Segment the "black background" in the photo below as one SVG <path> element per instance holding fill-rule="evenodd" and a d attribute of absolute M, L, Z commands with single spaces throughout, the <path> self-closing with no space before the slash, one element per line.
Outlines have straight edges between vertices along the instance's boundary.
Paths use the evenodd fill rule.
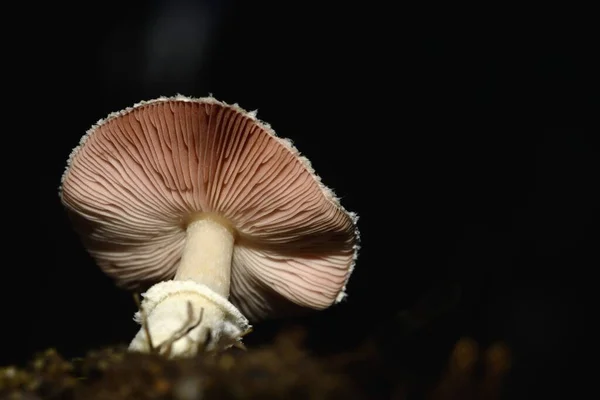
<path fill-rule="evenodd" d="M 562 393 L 564 373 L 585 368 L 575 361 L 588 344 L 582 338 L 592 316 L 585 311 L 595 292 L 593 277 L 599 264 L 595 241 L 599 152 L 592 138 L 597 131 L 598 84 L 593 25 L 587 10 L 449 7 L 424 9 L 368 3 L 339 3 L 281 2 L 269 5 L 255 2 L 177 0 L 115 3 L 103 2 L 42 5 L 10 10 L 4 15 L 5 69 L 3 197 L 5 216 L 0 364 L 22 363 L 35 352 L 52 345 L 71 358 L 90 348 L 129 341 L 138 328 L 131 319 L 135 308 L 131 295 L 116 288 L 94 265 L 72 231 L 56 193 L 68 154 L 91 124 L 110 113 L 146 99 L 179 93 L 200 98 L 211 93 L 218 99 L 254 110 L 282 136 L 291 138 L 349 210 L 359 213 L 362 249 L 345 304 L 297 321 L 275 321 L 258 326 L 249 344 L 267 343 L 282 324 L 294 322 L 306 325 L 314 351 L 334 351 L 355 345 L 426 295 L 458 285 L 461 295 L 458 303 L 410 339 L 419 355 L 407 358 L 407 364 L 440 366 L 458 337 L 471 336 L 485 345 L 499 339 L 507 342 L 515 352 L 511 399 Z"/>

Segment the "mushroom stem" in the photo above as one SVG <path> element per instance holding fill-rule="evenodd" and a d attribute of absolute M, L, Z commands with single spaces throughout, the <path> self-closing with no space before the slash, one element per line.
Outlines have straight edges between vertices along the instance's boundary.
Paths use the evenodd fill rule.
<path fill-rule="evenodd" d="M 231 269 L 235 232 L 227 222 L 217 216 L 202 214 L 187 226 L 187 239 L 181 260 L 174 279 L 179 280 L 191 280 L 204 285 L 225 298 L 229 298 Z"/>
<path fill-rule="evenodd" d="M 231 266 L 236 233 L 228 221 L 218 215 L 203 213 L 195 216 L 187 226 L 187 238 L 181 259 L 174 280 L 157 283 L 146 292 L 139 312 L 134 319 L 144 325 L 130 344 L 130 350 L 147 352 L 151 351 L 149 334 L 153 342 L 168 344 L 166 351 L 168 356 L 194 356 L 200 348 L 212 349 L 223 341 L 235 343 L 248 328 L 248 320 L 228 301 L 230 286 Z"/>

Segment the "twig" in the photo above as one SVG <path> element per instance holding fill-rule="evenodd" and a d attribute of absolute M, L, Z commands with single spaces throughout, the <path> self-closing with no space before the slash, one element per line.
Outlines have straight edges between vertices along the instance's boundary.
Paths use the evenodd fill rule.
<path fill-rule="evenodd" d="M 188 318 L 184 325 L 169 338 L 158 346 L 159 353 L 163 350 L 163 346 L 167 346 L 165 355 L 168 357 L 172 350 L 172 346 L 175 342 L 188 334 L 192 330 L 199 326 L 203 318 L 204 308 L 200 308 L 200 314 L 197 322 L 193 323 L 194 316 L 193 315 L 193 308 L 192 304 L 189 300 L 187 303 L 188 311 Z"/>

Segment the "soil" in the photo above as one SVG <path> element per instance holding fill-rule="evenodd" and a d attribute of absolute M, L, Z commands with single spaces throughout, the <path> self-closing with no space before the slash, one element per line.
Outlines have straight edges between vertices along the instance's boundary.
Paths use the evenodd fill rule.
<path fill-rule="evenodd" d="M 398 356 L 389 345 L 389 340 L 371 339 L 357 348 L 327 356 L 314 354 L 305 346 L 303 329 L 282 331 L 270 345 L 245 350 L 234 347 L 203 353 L 192 359 L 169 359 L 157 354 L 128 353 L 125 347 L 112 347 L 91 351 L 84 358 L 65 360 L 56 350 L 50 349 L 38 355 L 24 367 L 8 366 L 0 369 L 0 399 L 68 399 L 79 400 L 162 399 L 190 400 L 209 399 L 418 399 L 440 400 L 459 399 L 463 400 L 478 399 L 494 400 L 500 397 L 503 378 L 510 367 L 510 352 L 504 344 L 498 343 L 481 350 L 477 343 L 468 338 L 459 339 L 448 357 L 445 367 L 435 374 L 420 376 L 404 363 L 397 362 Z"/>

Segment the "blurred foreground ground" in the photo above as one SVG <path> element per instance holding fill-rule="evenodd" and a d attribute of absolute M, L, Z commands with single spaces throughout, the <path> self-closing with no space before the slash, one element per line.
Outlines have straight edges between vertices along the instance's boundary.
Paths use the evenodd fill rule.
<path fill-rule="evenodd" d="M 303 342 L 304 332 L 300 329 L 292 329 L 280 333 L 271 345 L 245 350 L 234 348 L 220 352 L 206 353 L 194 359 L 167 360 L 163 356 L 128 353 L 125 348 L 108 348 L 89 352 L 84 358 L 67 361 L 52 349 L 38 355 L 24 369 L 12 366 L 0 369 L 0 399 L 71 399 L 75 400 L 164 399 L 190 400 L 209 399 L 426 399 L 432 400 L 451 399 L 492 399 L 500 398 L 503 379 L 510 368 L 510 351 L 503 343 L 497 343 L 481 349 L 476 342 L 465 337 L 456 343 L 445 366 L 435 374 L 415 375 L 400 362 L 394 348 L 383 351 L 384 338 L 374 338 L 353 350 L 324 357 L 307 352 Z"/>

